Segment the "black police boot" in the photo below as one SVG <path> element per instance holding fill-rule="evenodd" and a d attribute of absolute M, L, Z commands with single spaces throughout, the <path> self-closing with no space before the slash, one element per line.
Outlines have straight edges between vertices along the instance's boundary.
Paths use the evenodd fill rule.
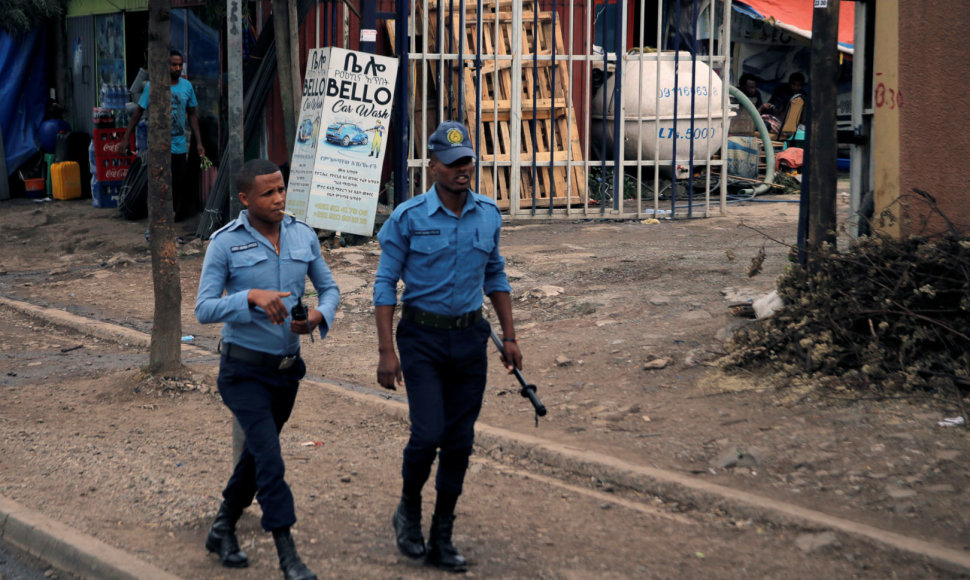
<path fill-rule="evenodd" d="M 422 557 L 427 553 L 421 529 L 421 502 L 410 501 L 402 497 L 401 501 L 393 515 L 392 522 L 396 535 L 397 547 L 402 554 L 410 558 L 417 559 Z"/>
<path fill-rule="evenodd" d="M 453 523 L 455 519 L 454 515 L 443 516 L 433 515 L 428 544 L 427 563 L 444 570 L 455 572 L 463 572 L 467 570 L 467 560 L 459 554 L 452 542 Z"/>
<path fill-rule="evenodd" d="M 240 548 L 235 531 L 236 524 L 242 513 L 231 509 L 224 501 L 218 512 L 207 537 L 205 546 L 208 551 L 217 554 L 223 566 L 233 568 L 240 568 L 247 567 L 249 562 L 246 554 Z"/>
<path fill-rule="evenodd" d="M 280 560 L 280 567 L 284 574 L 285 580 L 318 580 L 316 575 L 310 571 L 300 558 L 296 550 L 294 542 L 291 534 L 289 528 L 281 528 L 283 529 L 273 530 L 273 536 Z"/>

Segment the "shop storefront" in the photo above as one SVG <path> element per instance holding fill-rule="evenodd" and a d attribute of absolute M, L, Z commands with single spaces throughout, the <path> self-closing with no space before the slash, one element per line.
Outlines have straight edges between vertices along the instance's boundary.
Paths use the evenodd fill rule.
<path fill-rule="evenodd" d="M 102 89 L 108 87 L 107 93 L 116 94 L 119 86 L 126 101 L 128 90 L 141 68 L 147 68 L 148 36 L 148 2 L 144 0 L 73 0 L 68 6 L 66 25 L 73 91 L 72 102 L 68 103 L 69 119 L 75 131 L 93 132 L 92 113 L 95 107 L 106 105 L 101 101 Z M 198 113 L 207 139 L 216 139 L 219 125 L 220 35 L 219 26 L 221 15 L 203 2 L 172 1 L 171 47 L 183 53 L 185 60 L 184 74 L 193 85 L 199 102 Z"/>

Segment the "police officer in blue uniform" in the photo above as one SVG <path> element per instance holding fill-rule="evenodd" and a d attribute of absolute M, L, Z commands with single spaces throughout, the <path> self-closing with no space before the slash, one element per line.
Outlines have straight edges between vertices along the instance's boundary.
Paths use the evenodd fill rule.
<path fill-rule="evenodd" d="M 377 235 L 383 250 L 373 290 L 379 346 L 378 382 L 387 389 L 406 384 L 411 426 L 410 437 L 403 454 L 403 494 L 392 519 L 398 548 L 404 555 L 450 571 L 464 571 L 468 564 L 451 541 L 456 508 L 473 445 L 474 425 L 481 409 L 486 381 L 486 349 L 491 329 L 482 315 L 483 292 L 488 295 L 498 317 L 503 335 L 506 368 L 521 367 L 522 357 L 515 338 L 509 287 L 499 246 L 502 217 L 493 199 L 469 191 L 477 158 L 464 125 L 454 122 L 443 122 L 429 138 L 430 169 L 435 181 L 430 190 L 399 205 Z M 435 485 L 437 493 L 427 546 L 421 529 L 421 493 L 437 455 L 438 463 Z M 401 317 L 396 333 L 400 359 L 394 348 L 392 329 L 398 279 L 405 282 Z"/>
<path fill-rule="evenodd" d="M 262 527 L 272 532 L 286 580 L 313 580 L 318 577 L 300 560 L 289 529 L 296 521 L 293 495 L 285 480 L 279 434 L 290 415 L 306 367 L 300 355 L 300 336 L 318 329 L 323 339 L 334 320 L 340 292 L 322 256 L 317 236 L 311 227 L 285 214 L 286 188 L 279 168 L 267 160 L 250 160 L 235 177 L 239 198 L 245 209 L 238 218 L 212 235 L 203 265 L 195 310 L 200 323 L 222 323 L 222 350 L 218 386 L 221 397 L 245 433 L 245 447 L 223 492 L 224 499 L 206 541 L 206 549 L 217 554 L 225 567 L 246 567 L 249 559 L 240 548 L 235 532 L 236 522 L 255 497 L 262 508 Z M 319 296 L 317 308 L 309 308 L 305 319 L 297 320 L 288 314 L 301 299 L 308 276 Z"/>

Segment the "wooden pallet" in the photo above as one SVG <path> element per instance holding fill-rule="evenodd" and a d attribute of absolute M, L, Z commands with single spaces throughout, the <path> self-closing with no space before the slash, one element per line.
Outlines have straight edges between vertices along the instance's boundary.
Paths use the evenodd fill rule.
<path fill-rule="evenodd" d="M 523 11 L 521 123 L 520 134 L 520 207 L 531 207 L 534 192 L 538 209 L 552 206 L 580 205 L 585 202 L 587 191 L 583 167 L 548 167 L 549 162 L 583 161 L 578 128 L 571 102 L 567 97 L 570 80 L 568 62 L 539 61 L 535 67 L 532 54 L 551 55 L 554 43 L 557 55 L 566 55 L 559 19 L 553 27 L 553 12 L 539 11 L 537 27 L 534 11 Z M 445 112 L 453 119 L 459 118 L 459 108 L 474 142 L 476 136 L 475 119 L 482 138 L 479 153 L 481 172 L 480 192 L 494 198 L 502 209 L 510 208 L 512 171 L 509 165 L 515 153 L 511 150 L 512 118 L 512 62 L 483 59 L 481 77 L 483 86 L 480 113 L 476 99 L 476 70 L 473 66 L 448 63 L 452 107 Z M 477 53 L 477 24 L 482 25 L 482 55 L 508 55 L 513 51 L 511 0 L 483 1 L 483 14 L 477 14 L 475 2 L 466 2 L 465 29 L 460 31 L 461 19 L 456 6 L 449 19 L 449 3 L 443 5 L 446 16 L 444 52 L 457 52 L 462 34 L 465 55 Z M 437 47 L 438 21 L 436 1 L 429 3 L 429 46 Z M 493 163 L 506 163 L 494 169 Z M 533 161 L 537 164 L 533 180 Z"/>

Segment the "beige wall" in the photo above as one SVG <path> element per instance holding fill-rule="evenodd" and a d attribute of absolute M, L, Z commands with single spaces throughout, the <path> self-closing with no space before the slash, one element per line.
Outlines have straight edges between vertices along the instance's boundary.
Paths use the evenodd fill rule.
<path fill-rule="evenodd" d="M 892 103 L 888 90 L 885 95 L 875 94 L 874 105 L 877 110 L 893 106 L 898 113 L 899 143 L 899 193 L 906 196 L 916 187 L 936 197 L 939 208 L 960 230 L 962 235 L 970 235 L 970 0 L 938 0 L 931 2 L 904 1 L 878 3 L 877 10 L 898 4 L 898 86 Z M 937 217 L 927 204 L 905 196 L 906 202 L 902 220 L 902 235 L 922 235 L 938 233 L 946 229 L 945 222 Z M 877 157 L 874 164 L 877 172 L 883 160 Z M 877 41 L 884 31 L 876 30 Z M 879 90 L 878 76 L 873 88 Z"/>
<path fill-rule="evenodd" d="M 877 7 L 874 39 L 873 86 L 878 99 L 874 99 L 872 137 L 874 206 L 873 226 L 882 233 L 894 237 L 900 237 L 900 206 L 897 202 L 900 189 L 900 107 L 886 104 L 886 95 L 898 94 L 899 81 L 898 77 L 899 59 L 898 0 L 884 0 Z"/>

